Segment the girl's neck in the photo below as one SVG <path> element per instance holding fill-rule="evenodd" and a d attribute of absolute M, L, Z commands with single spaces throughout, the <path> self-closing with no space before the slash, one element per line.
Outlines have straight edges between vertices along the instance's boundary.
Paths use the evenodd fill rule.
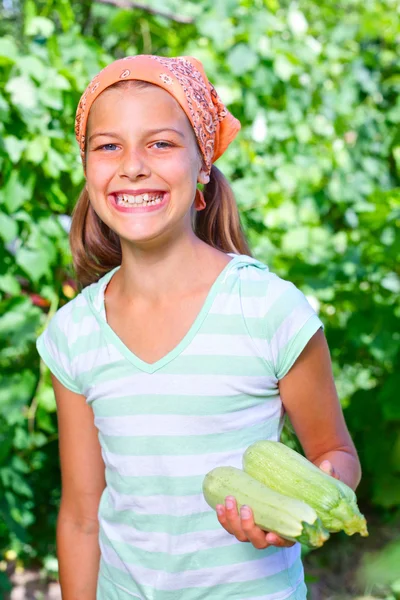
<path fill-rule="evenodd" d="M 198 238 L 194 234 L 181 240 L 176 240 L 155 248 L 140 248 L 122 244 L 122 262 L 121 267 L 112 281 L 113 294 L 123 297 L 128 303 L 130 298 L 138 298 L 155 303 L 160 302 L 168 296 L 179 298 L 184 292 L 188 293 L 188 288 L 196 288 L 203 285 L 208 286 L 210 279 L 214 280 L 230 259 L 226 254 L 213 248 Z"/>

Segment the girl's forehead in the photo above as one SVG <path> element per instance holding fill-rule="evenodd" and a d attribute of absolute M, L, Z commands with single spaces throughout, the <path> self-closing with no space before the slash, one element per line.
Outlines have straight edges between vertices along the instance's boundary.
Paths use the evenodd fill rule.
<path fill-rule="evenodd" d="M 173 96 L 161 88 L 154 85 L 136 87 L 127 85 L 116 87 L 110 87 L 100 94 L 91 107 L 88 120 L 88 129 L 94 127 L 100 122 L 117 123 L 122 121 L 126 122 L 127 116 L 137 116 L 133 119 L 129 118 L 129 122 L 133 122 L 137 125 L 146 126 L 150 120 L 153 124 L 166 120 L 174 122 L 187 130 L 193 129 L 185 113 Z"/>

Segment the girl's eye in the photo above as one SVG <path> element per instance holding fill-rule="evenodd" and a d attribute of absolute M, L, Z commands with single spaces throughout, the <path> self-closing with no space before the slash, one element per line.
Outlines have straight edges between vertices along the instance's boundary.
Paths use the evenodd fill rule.
<path fill-rule="evenodd" d="M 108 144 L 103 145 L 98 149 L 102 150 L 106 150 L 110 151 L 116 149 L 116 144 L 110 143 Z"/>
<path fill-rule="evenodd" d="M 173 147 L 173 144 L 170 143 L 165 141 L 158 141 L 153 144 L 153 146 L 158 148 L 161 149 L 169 148 Z"/>

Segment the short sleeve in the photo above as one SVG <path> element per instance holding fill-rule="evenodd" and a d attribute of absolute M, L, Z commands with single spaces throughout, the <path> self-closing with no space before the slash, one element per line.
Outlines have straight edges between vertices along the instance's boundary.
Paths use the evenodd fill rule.
<path fill-rule="evenodd" d="M 68 338 L 65 332 L 68 331 L 68 320 L 69 312 L 64 307 L 56 313 L 46 329 L 37 340 L 36 344 L 38 352 L 41 357 L 50 370 L 65 387 L 74 392 L 80 394 L 82 393 L 75 381 L 72 372 L 72 366 L 68 343 Z"/>
<path fill-rule="evenodd" d="M 275 276 L 272 290 L 270 285 L 272 300 L 269 309 L 265 317 L 266 335 L 269 352 L 274 368 L 275 375 L 278 380 L 282 379 L 289 371 L 311 338 L 319 329 L 324 327 L 322 322 L 302 292 L 291 283 Z"/>

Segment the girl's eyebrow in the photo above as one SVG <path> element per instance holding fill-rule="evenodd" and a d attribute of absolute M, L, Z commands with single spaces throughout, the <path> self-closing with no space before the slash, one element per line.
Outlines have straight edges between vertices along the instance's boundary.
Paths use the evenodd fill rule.
<path fill-rule="evenodd" d="M 161 127 L 163 128 L 159 128 L 146 131 L 146 135 L 151 135 L 158 134 L 162 132 L 166 132 L 169 131 L 177 134 L 182 138 L 184 139 L 185 137 L 184 133 L 177 129 L 169 127 Z M 91 142 L 94 138 L 102 136 L 109 137 L 119 137 L 117 133 L 113 132 L 100 132 L 94 134 L 90 136 L 88 141 Z"/>

